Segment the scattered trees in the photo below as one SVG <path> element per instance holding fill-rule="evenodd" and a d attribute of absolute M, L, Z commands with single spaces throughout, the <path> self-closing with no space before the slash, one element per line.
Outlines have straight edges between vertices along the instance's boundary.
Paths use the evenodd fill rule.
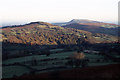
<path fill-rule="evenodd" d="M 74 53 L 70 60 L 65 64 L 70 66 L 74 67 L 72 66 L 79 67 L 86 67 L 88 62 L 88 61 L 89 60 L 85 59 L 85 54 L 83 52 L 79 51 L 75 52 L 77 53 Z"/>

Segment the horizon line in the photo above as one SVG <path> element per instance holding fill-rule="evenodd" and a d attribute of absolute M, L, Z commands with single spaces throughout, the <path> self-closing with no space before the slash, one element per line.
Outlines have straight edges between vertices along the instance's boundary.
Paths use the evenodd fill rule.
<path fill-rule="evenodd" d="M 50 24 L 55 23 L 63 23 L 71 21 L 72 20 L 67 21 L 47 21 L 37 20 L 35 21 L 13 21 L 9 22 L 5 21 L 7 22 L 2 22 L 0 23 L 0 27 L 3 26 L 8 26 L 17 25 L 21 25 L 28 24 L 32 22 L 43 22 L 52 23 Z M 117 24 L 118 26 L 118 21 L 102 21 L 89 19 L 75 19 L 76 20 L 88 20 L 101 22 L 106 23 Z M 72 21 L 73 20 L 74 20 L 73 18 Z"/>

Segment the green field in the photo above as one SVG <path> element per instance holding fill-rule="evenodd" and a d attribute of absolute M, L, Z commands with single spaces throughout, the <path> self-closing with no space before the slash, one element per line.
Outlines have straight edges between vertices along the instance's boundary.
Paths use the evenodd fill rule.
<path fill-rule="evenodd" d="M 69 52 L 64 52 L 60 53 L 50 54 L 50 56 L 42 55 L 36 55 L 23 57 L 10 59 L 3 61 L 2 65 L 3 64 L 5 64 L 5 65 L 17 63 L 23 64 L 28 66 L 33 69 L 40 70 L 53 67 L 66 66 L 65 63 L 68 61 L 67 58 L 72 56 L 76 51 L 73 51 Z M 9 65 L 11 66 L 3 66 L 3 78 L 9 78 L 15 76 L 13 75 L 20 76 L 26 73 L 30 73 L 31 71 L 31 69 L 30 69 L 25 66 L 13 65 Z M 111 64 L 115 64 L 115 62 L 110 61 L 110 60 L 106 62 L 104 61 L 102 60 L 104 60 L 104 56 L 92 53 L 85 53 L 85 58 L 89 58 L 89 61 L 88 66 L 99 66 Z M 37 65 L 32 65 L 31 62 L 34 58 L 37 62 Z M 98 58 L 101 61 L 97 62 Z"/>

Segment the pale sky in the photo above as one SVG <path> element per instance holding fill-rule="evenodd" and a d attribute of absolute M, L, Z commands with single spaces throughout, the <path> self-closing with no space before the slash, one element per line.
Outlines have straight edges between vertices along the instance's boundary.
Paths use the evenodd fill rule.
<path fill-rule="evenodd" d="M 28 22 L 37 21 L 54 22 L 65 22 L 69 21 L 73 19 L 87 19 L 101 21 L 107 21 L 116 22 L 118 19 L 118 1 L 120 0 L 0 0 L 0 21 L 4 23 L 14 22 Z"/>

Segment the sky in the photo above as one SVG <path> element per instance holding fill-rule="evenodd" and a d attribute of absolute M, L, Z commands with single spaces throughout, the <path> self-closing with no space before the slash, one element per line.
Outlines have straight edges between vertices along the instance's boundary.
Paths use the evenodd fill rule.
<path fill-rule="evenodd" d="M 106 22 L 117 22 L 118 18 L 118 4 L 119 0 L 0 0 L 0 23 L 4 23 L 21 22 L 33 22 L 37 21 L 54 22 L 65 22 L 69 21 L 73 19 L 85 19 L 101 21 Z"/>

